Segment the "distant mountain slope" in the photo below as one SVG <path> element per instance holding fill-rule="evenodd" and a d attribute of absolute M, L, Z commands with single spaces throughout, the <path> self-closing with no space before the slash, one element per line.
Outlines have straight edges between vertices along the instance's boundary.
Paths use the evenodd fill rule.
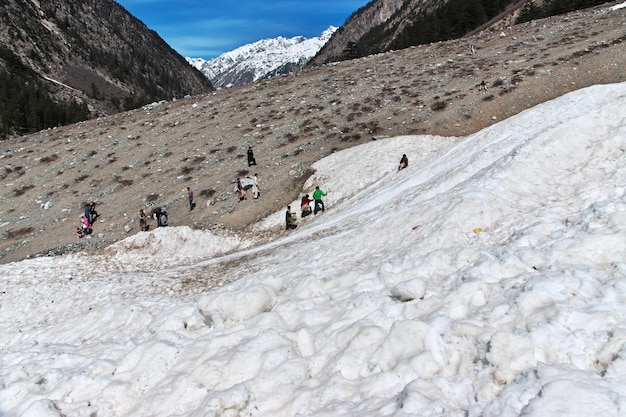
<path fill-rule="evenodd" d="M 347 47 L 351 42 L 355 43 L 365 35 L 371 28 L 385 23 L 395 13 L 403 6 L 405 0 L 373 0 L 366 5 L 355 11 L 333 35 L 331 38 L 310 61 L 308 65 L 319 65 L 330 62 L 341 60 Z M 423 0 L 427 2 L 430 0 Z"/>
<path fill-rule="evenodd" d="M 206 60 L 199 58 L 187 58 L 188 62 L 204 73 L 216 88 L 223 88 L 241 85 L 273 76 L 290 73 L 303 67 L 320 49 L 338 28 L 331 26 L 319 36 L 314 38 L 306 38 L 301 36 L 290 38 L 280 37 L 262 40 L 242 46 L 232 51 L 225 53 L 214 59 Z"/>
<path fill-rule="evenodd" d="M 496 26 L 502 28 L 510 26 L 522 12 L 525 16 L 524 21 L 561 14 L 605 3 L 611 0 L 377 0 L 373 0 L 365 6 L 354 12 L 308 64 L 312 66 L 394 50 L 403 49 L 407 47 L 460 38 Z"/>
<path fill-rule="evenodd" d="M 413 45 L 457 38 L 486 22 L 504 10 L 513 0 L 373 0 L 365 6 L 353 13 L 319 53 L 311 61 L 311 65 L 318 65 L 343 59 L 369 55 L 394 49 L 400 49 Z M 348 48 L 354 49 L 349 53 L 353 56 L 345 56 Z"/>
<path fill-rule="evenodd" d="M 173 98 L 213 90 L 211 84 L 181 56 L 163 41 L 156 32 L 152 31 L 113 0 L 51 0 L 41 1 L 3 0 L 0 9 L 0 70 L 7 71 L 18 63 L 35 74 L 38 82 L 42 82 L 48 94 L 56 100 L 69 98 L 87 102 L 91 110 L 98 114 L 107 114 L 156 100 Z"/>

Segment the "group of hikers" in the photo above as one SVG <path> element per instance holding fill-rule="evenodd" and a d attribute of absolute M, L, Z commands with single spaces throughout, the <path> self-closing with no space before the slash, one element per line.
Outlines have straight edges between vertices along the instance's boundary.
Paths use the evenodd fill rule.
<path fill-rule="evenodd" d="M 301 198 L 301 217 L 303 218 L 312 214 L 316 215 L 319 211 L 325 211 L 325 205 L 322 199 L 327 194 L 320 189 L 317 185 L 311 199 L 307 193 Z M 291 211 L 291 206 L 287 206 L 285 217 L 286 223 L 286 230 L 293 229 L 297 227 L 296 221 L 297 217 L 295 213 Z M 310 203 L 314 202 L 314 207 L 312 210 Z"/>
<path fill-rule="evenodd" d="M 328 195 L 317 186 L 316 186 L 311 198 L 308 193 L 302 197 L 300 209 L 302 218 L 325 211 L 325 205 L 322 197 Z M 93 223 L 99 216 L 96 210 L 96 202 L 84 204 L 84 213 L 81 217 L 81 227 L 76 228 L 79 239 L 92 233 L 92 227 Z M 240 202 L 246 199 L 246 189 L 251 189 L 255 199 L 261 195 L 258 186 L 258 175 L 255 173 L 253 178 L 245 177 L 243 182 L 241 178 L 237 178 L 236 191 Z M 157 221 L 157 227 L 163 227 L 168 225 L 168 216 L 166 211 L 160 207 L 153 210 L 152 217 Z M 297 226 L 296 221 L 297 217 L 296 213 L 291 211 L 291 206 L 287 206 L 285 216 L 286 230 L 295 229 Z M 148 223 L 148 216 L 142 208 L 139 212 L 139 222 L 141 231 L 148 231 L 150 227 Z M 191 212 L 196 206 L 193 192 L 190 187 L 187 187 L 188 208 Z M 248 149 L 248 166 L 256 165 L 256 161 L 251 146 Z M 398 172 L 408 166 L 408 157 L 403 153 L 398 168 Z M 311 209 L 311 203 L 315 204 Z"/>
<path fill-rule="evenodd" d="M 77 227 L 76 233 L 79 239 L 91 234 L 93 231 L 92 226 L 95 221 L 99 216 L 98 212 L 96 210 L 96 205 L 95 201 L 90 203 L 84 203 L 84 214 L 81 215 L 80 220 L 80 227 Z"/>
<path fill-rule="evenodd" d="M 303 218 L 312 214 L 316 215 L 320 211 L 325 211 L 325 205 L 322 199 L 326 194 L 317 185 L 311 199 L 307 193 L 301 198 L 301 217 Z M 293 229 L 297 227 L 296 221 L 297 215 L 291 210 L 291 206 L 288 206 L 285 214 L 286 230 Z M 408 167 L 408 158 L 406 154 L 403 154 L 400 160 L 397 170 L 399 171 Z M 310 203 L 314 202 L 314 207 L 312 210 Z"/>
<path fill-rule="evenodd" d="M 255 200 L 260 197 L 259 181 L 258 178 L 258 174 L 255 173 L 253 177 L 246 177 L 242 178 L 238 177 L 236 181 L 236 186 L 235 190 L 240 201 L 246 200 L 247 191 L 251 192 Z"/>
<path fill-rule="evenodd" d="M 167 211 L 161 208 L 162 207 L 158 207 L 152 211 L 152 218 L 156 220 L 157 227 L 164 227 L 168 226 L 168 216 Z M 141 231 L 148 231 L 150 227 L 148 223 L 148 217 L 142 208 L 139 213 L 139 222 Z M 191 196 L 191 201 L 193 198 Z"/>

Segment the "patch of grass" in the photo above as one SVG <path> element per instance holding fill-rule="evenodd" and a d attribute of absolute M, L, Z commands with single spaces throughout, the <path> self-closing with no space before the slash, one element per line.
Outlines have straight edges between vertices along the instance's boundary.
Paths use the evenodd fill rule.
<path fill-rule="evenodd" d="M 45 156 L 40 159 L 40 162 L 46 164 L 44 163 L 49 163 L 55 161 L 59 159 L 59 156 L 56 154 L 54 154 L 50 156 Z"/>
<path fill-rule="evenodd" d="M 4 237 L 7 239 L 11 239 L 20 238 L 26 235 L 30 234 L 34 232 L 34 228 L 32 227 L 23 227 L 25 228 L 15 229 L 10 229 L 5 232 Z"/>
<path fill-rule="evenodd" d="M 194 171 L 195 168 L 189 166 L 185 166 L 181 168 L 181 174 L 183 175 L 187 175 Z"/>
<path fill-rule="evenodd" d="M 146 201 L 149 203 L 157 201 L 159 197 L 159 194 L 152 193 L 147 196 L 146 197 Z"/>
<path fill-rule="evenodd" d="M 363 116 L 362 115 L 361 111 L 356 113 L 352 112 L 347 115 L 346 120 L 350 122 L 354 120 L 355 118 Z"/>
<path fill-rule="evenodd" d="M 522 82 L 524 77 L 520 74 L 517 74 L 511 78 L 511 83 L 514 84 L 518 84 Z"/>
<path fill-rule="evenodd" d="M 361 139 L 361 135 L 358 133 L 353 133 L 355 134 L 347 135 L 344 136 L 340 139 L 344 142 L 357 142 Z"/>
<path fill-rule="evenodd" d="M 24 185 L 19 188 L 14 190 L 14 196 L 20 196 L 24 194 L 29 190 L 35 187 L 35 186 L 31 184 L 32 185 Z"/>
<path fill-rule="evenodd" d="M 212 189 L 204 189 L 199 192 L 199 195 L 205 197 L 209 198 L 215 195 L 216 194 L 216 190 Z"/>
<path fill-rule="evenodd" d="M 510 86 L 512 87 L 505 88 L 500 91 L 499 95 L 502 96 L 515 90 L 516 86 Z"/>
<path fill-rule="evenodd" d="M 127 179 L 125 179 L 120 176 L 116 176 L 115 179 L 115 181 L 125 187 L 133 184 L 133 180 Z"/>
<path fill-rule="evenodd" d="M 79 183 L 83 181 L 89 177 L 88 175 L 82 175 L 74 179 L 74 183 Z"/>
<path fill-rule="evenodd" d="M 438 111 L 442 110 L 446 108 L 447 104 L 445 101 L 439 100 L 437 101 L 435 101 L 431 106 L 431 110 L 434 111 Z"/>

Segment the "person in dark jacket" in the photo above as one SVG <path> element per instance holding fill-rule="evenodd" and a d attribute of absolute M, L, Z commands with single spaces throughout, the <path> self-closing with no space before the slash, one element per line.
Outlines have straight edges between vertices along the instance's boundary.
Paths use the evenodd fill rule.
<path fill-rule="evenodd" d="M 154 212 L 154 215 L 157 222 L 157 227 L 164 227 L 168 225 L 167 211 L 161 209 L 161 207 L 157 207 Z"/>
<path fill-rule="evenodd" d="M 86 203 L 84 206 L 84 215 L 87 220 L 88 226 L 91 226 L 91 205 L 90 203 Z"/>
<path fill-rule="evenodd" d="M 293 229 L 294 229 L 298 226 L 295 223 L 295 217 L 293 213 L 291 211 L 291 207 L 287 205 L 286 216 L 286 230 Z"/>
<path fill-rule="evenodd" d="M 398 171 L 399 171 L 407 167 L 408 165 L 408 159 L 406 155 L 407 154 L 403 154 L 398 167 Z"/>
<path fill-rule="evenodd" d="M 93 201 L 90 205 L 90 224 L 92 225 L 99 216 L 98 212 L 96 210 L 96 203 L 94 202 Z"/>
<path fill-rule="evenodd" d="M 256 162 L 253 151 L 251 146 L 250 145 L 247 151 L 248 165 L 249 166 L 256 165 Z"/>

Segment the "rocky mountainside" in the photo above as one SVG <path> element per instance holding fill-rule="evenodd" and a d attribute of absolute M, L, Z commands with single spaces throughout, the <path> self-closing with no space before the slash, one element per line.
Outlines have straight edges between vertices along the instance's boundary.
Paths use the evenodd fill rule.
<path fill-rule="evenodd" d="M 18 62 L 27 69 L 32 70 L 48 89 L 54 99 L 74 98 L 79 101 L 86 101 L 95 114 L 110 114 L 136 103 L 175 98 L 209 91 L 213 89 L 209 81 L 160 38 L 157 34 L 127 12 L 123 7 L 113 0 L 83 0 L 79 2 L 71 0 L 3 0 L 0 7 L 0 70 L 9 68 L 8 62 Z"/>
<path fill-rule="evenodd" d="M 321 64 L 339 61 L 344 58 L 344 52 L 350 43 L 356 43 L 367 33 L 373 28 L 386 23 L 403 5 L 405 0 L 373 0 L 363 7 L 354 12 L 334 34 L 331 38 L 320 50 L 316 56 L 311 59 L 309 66 L 321 65 Z M 421 0 L 429 3 L 434 0 Z"/>
<path fill-rule="evenodd" d="M 331 26 L 317 37 L 308 39 L 301 36 L 290 38 L 281 37 L 261 40 L 250 44 L 244 45 L 232 51 L 225 53 L 214 59 L 206 60 L 199 58 L 186 58 L 191 64 L 205 74 L 216 88 L 223 88 L 242 85 L 271 77 L 290 73 L 302 69 L 330 38 L 338 28 Z"/>
<path fill-rule="evenodd" d="M 603 3 L 608 0 L 508 0 L 373 0 L 365 6 L 353 13 L 310 62 L 308 66 L 313 66 L 358 57 L 434 42 L 450 40 L 477 33 L 481 30 L 496 26 L 502 28 L 514 23 L 522 8 L 529 5 L 531 9 L 537 10 L 544 5 L 549 12 L 541 16 L 538 14 L 532 18 L 544 17 Z"/>
<path fill-rule="evenodd" d="M 433 38 L 428 41 L 439 41 L 439 31 L 446 31 L 445 39 L 457 38 L 463 35 L 466 31 L 456 29 L 456 25 L 463 27 L 476 27 L 502 12 L 513 0 L 373 0 L 365 6 L 353 13 L 342 26 L 310 62 L 311 66 L 387 51 L 394 48 L 401 49 L 408 46 L 426 42 L 412 41 L 406 38 L 414 31 L 411 25 L 418 25 L 417 31 L 425 31 Z"/>
<path fill-rule="evenodd" d="M 272 79 L 175 100 L 166 101 L 134 110 L 0 142 L 0 262 L 6 263 L 30 257 L 96 250 L 139 231 L 138 212 L 143 208 L 148 214 L 158 206 L 168 210 L 170 226 L 188 226 L 220 233 L 254 234 L 267 240 L 285 231 L 282 222 L 262 236 L 254 224 L 274 213 L 283 213 L 286 206 L 302 196 L 304 182 L 312 176 L 323 189 L 325 180 L 311 170 L 312 163 L 333 152 L 384 137 L 407 135 L 465 136 L 541 103 L 588 85 L 626 82 L 626 7 L 610 8 L 614 3 L 503 28 L 485 30 L 475 35 L 316 67 Z M 96 202 L 99 215 L 92 236 L 78 240 L 75 233 L 85 202 Z M 239 201 L 234 192 L 236 178 L 259 174 L 261 197 Z M 195 192 L 197 206 L 191 213 L 187 207 L 186 186 Z M 249 167 L 246 161 L 246 149 L 252 145 L 258 165 Z M 328 189 L 326 216 L 332 216 L 332 207 L 339 203 Z M 425 156 L 409 154 L 410 164 Z M 485 92 L 477 88 L 482 79 L 488 84 Z M 524 127 L 513 133 L 523 139 Z M 398 148 L 398 161 L 404 151 Z"/>

